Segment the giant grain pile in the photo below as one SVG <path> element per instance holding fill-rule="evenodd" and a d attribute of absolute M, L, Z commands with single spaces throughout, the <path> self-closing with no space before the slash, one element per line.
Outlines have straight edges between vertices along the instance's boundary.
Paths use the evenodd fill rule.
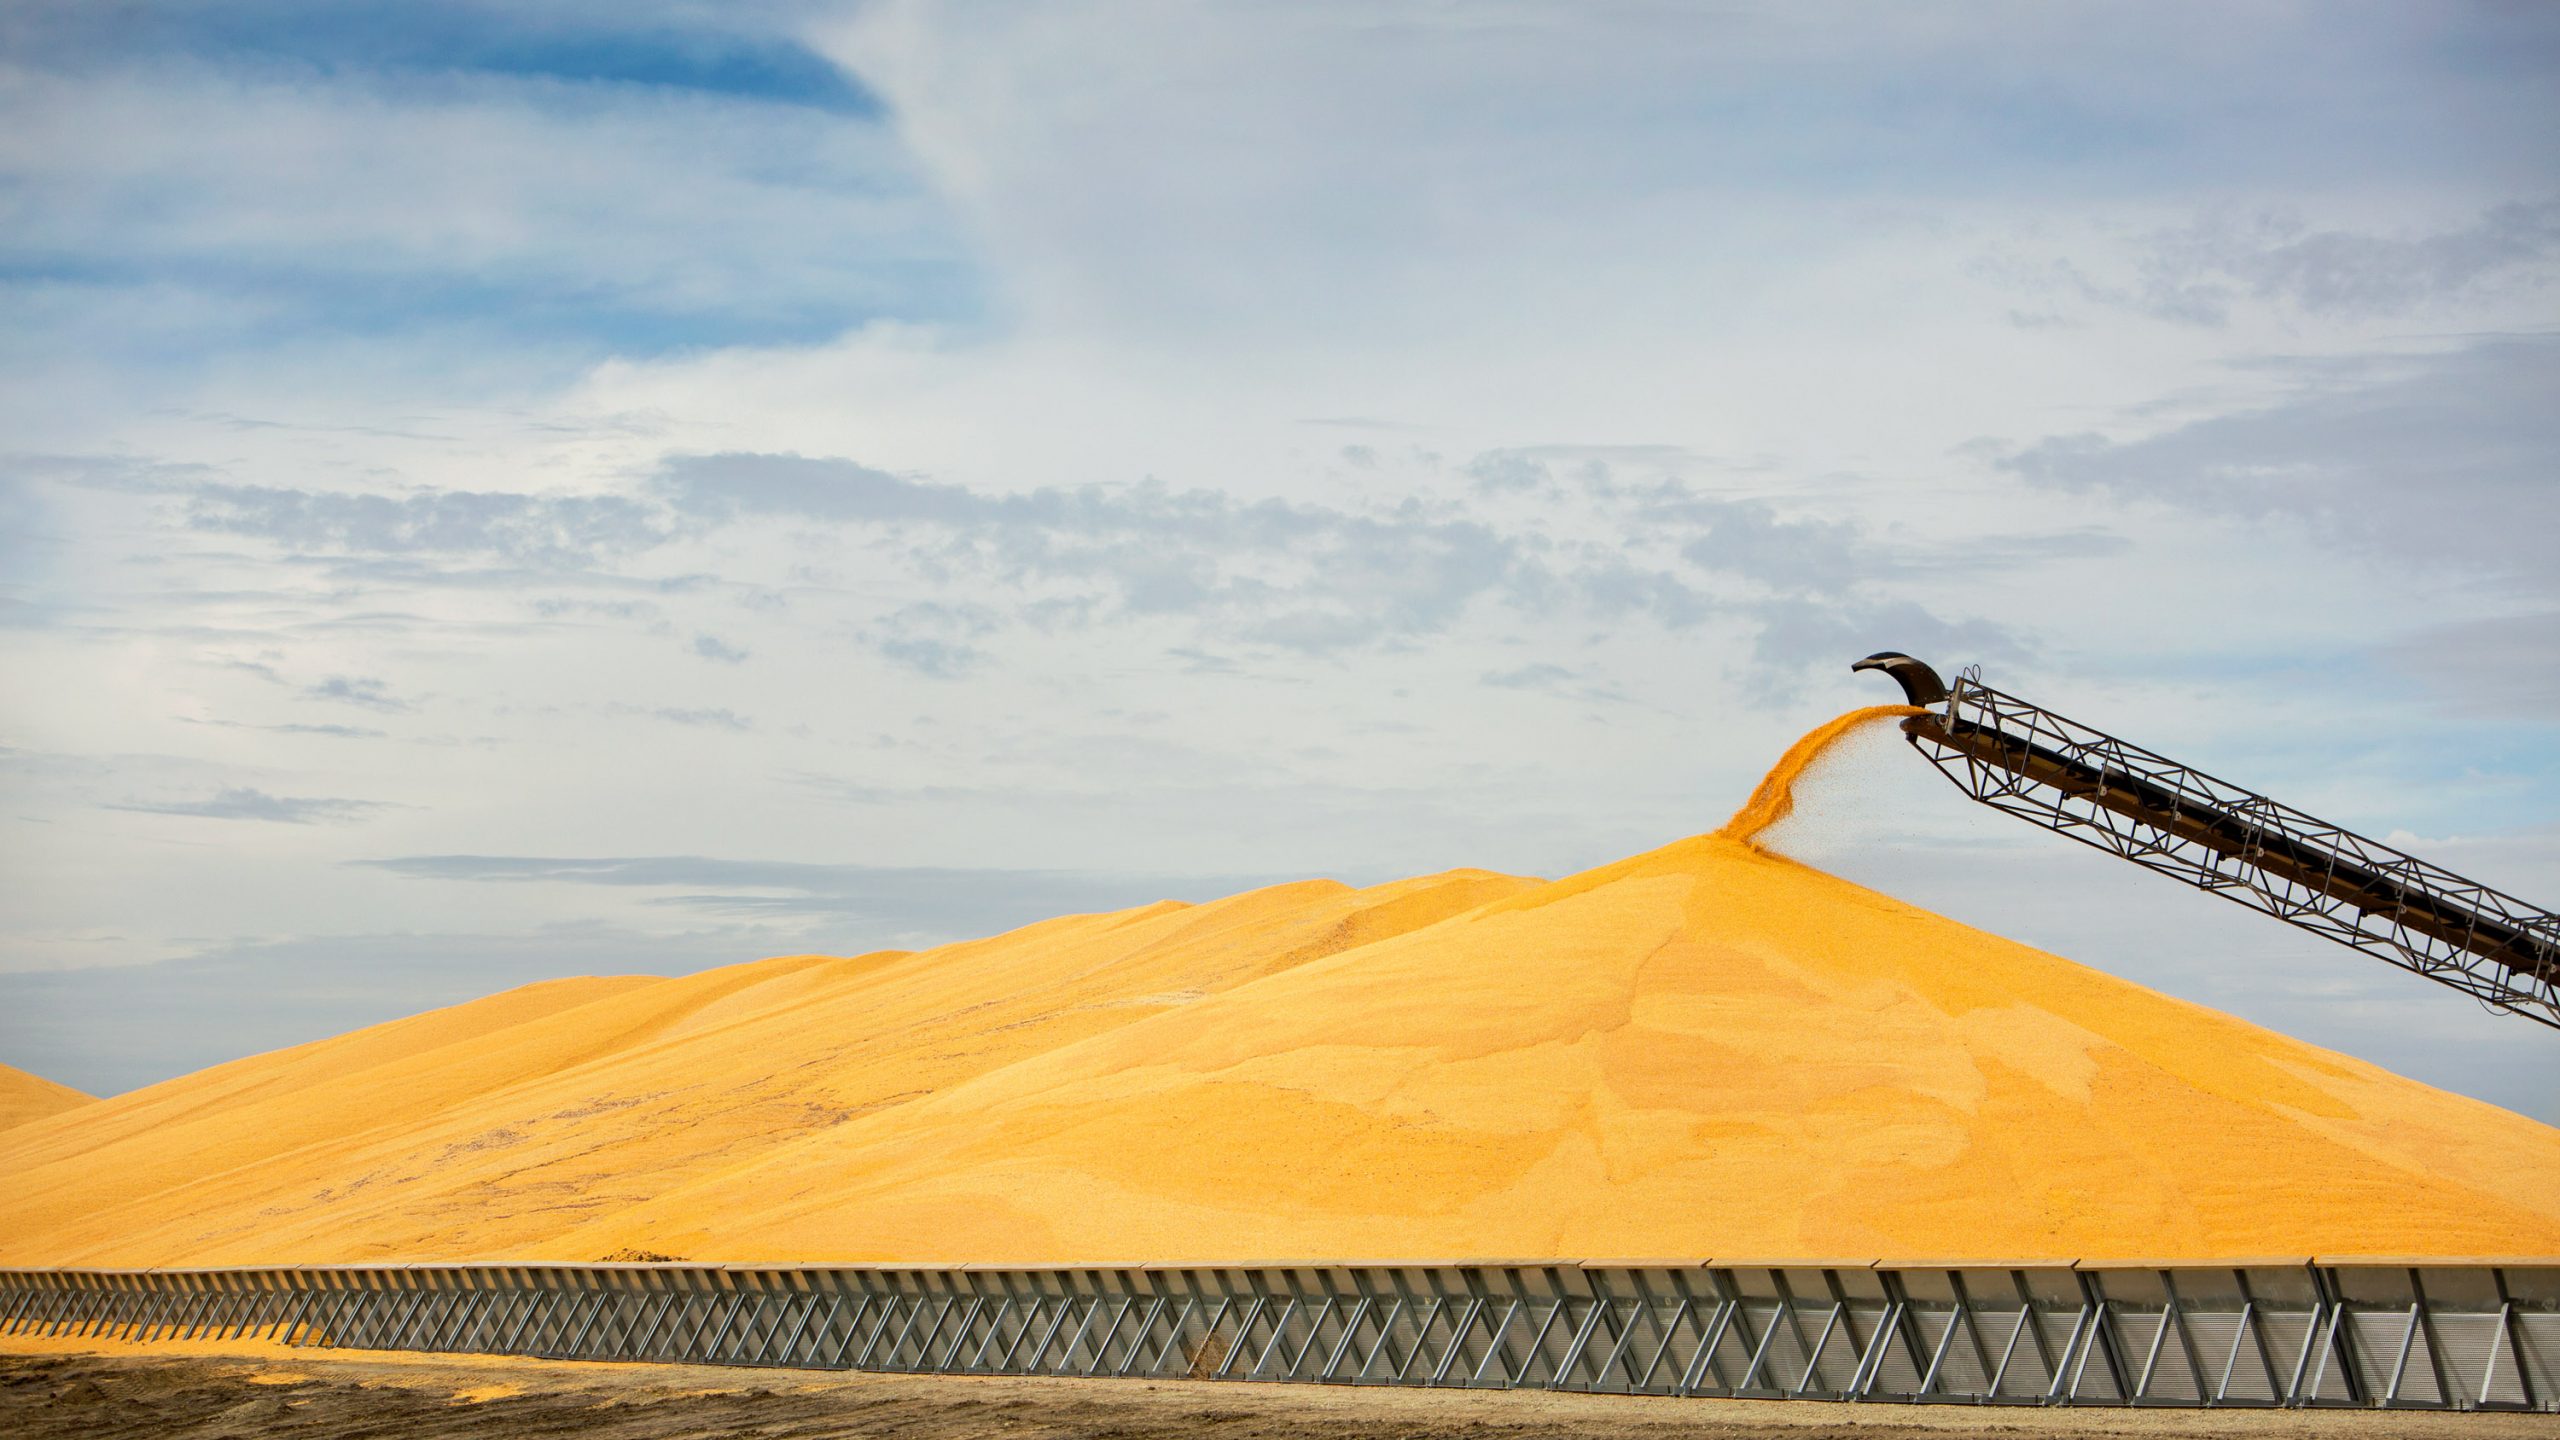
<path fill-rule="evenodd" d="M 2195 1259 L 2276 1256 L 2560 1255 L 2560 1131 L 1968 928 L 1753 847 L 1827 736 L 1800 744 L 1730 828 L 1553 883 L 1463 871 L 1364 890 L 1311 881 L 1218 901 L 1062 919 L 924 953 L 772 959 L 681 978 L 560 981 L 210 1070 L 0 1134 L 0 1262 L 190 1264 L 669 1255 L 694 1259 L 1019 1263 L 1421 1258 Z"/>
<path fill-rule="evenodd" d="M 75 1089 L 0 1063 L 0 1130 L 63 1112 L 92 1102 L 93 1097 Z"/>

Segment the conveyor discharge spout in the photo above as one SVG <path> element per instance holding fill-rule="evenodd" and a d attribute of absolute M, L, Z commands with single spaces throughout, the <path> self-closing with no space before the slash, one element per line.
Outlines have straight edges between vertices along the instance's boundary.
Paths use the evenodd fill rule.
<path fill-rule="evenodd" d="M 2560 915 L 1982 684 L 1970 671 L 1948 684 L 1930 665 L 1889 650 L 1855 662 L 1853 670 L 1880 670 L 1900 684 L 1910 703 L 1932 711 L 1901 722 L 1909 742 L 1972 799 L 2264 912 L 2472 995 L 2490 1007 L 2560 1029 Z"/>

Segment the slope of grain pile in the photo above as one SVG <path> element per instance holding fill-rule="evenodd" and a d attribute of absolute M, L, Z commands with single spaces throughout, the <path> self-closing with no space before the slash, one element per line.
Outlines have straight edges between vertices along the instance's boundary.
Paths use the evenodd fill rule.
<path fill-rule="evenodd" d="M 75 1089 L 0 1063 L 0 1131 L 92 1103 L 93 1097 Z"/>
<path fill-rule="evenodd" d="M 1052 920 L 1004 936 L 912 954 L 781 957 L 670 980 L 635 977 L 557 981 L 197 1073 L 0 1134 L 0 1264 L 189 1264 L 581 1254 L 564 1232 L 803 1137 L 916 1101 L 967 1079 L 1521 890 L 1533 882 L 1465 871 L 1360 890 L 1318 880 L 1213 901 Z"/>
<path fill-rule="evenodd" d="M 2560 1131 L 1951 922 L 1756 848 L 1749 840 L 1832 736 L 1904 711 L 1887 706 L 1809 735 L 1727 829 L 1550 884 L 1466 871 L 1357 892 L 1324 882 L 1045 924 L 919 954 L 780 958 L 679 979 L 564 981 L 214 1070 L 0 1134 L 0 1262 L 137 1264 L 670 1255 L 696 1259 L 1008 1263 L 1420 1258 L 2202 1259 L 2273 1256 L 2560 1256 Z"/>
<path fill-rule="evenodd" d="M 587 1251 L 638 1243 L 679 1253 L 949 1261 L 1474 1256 L 1528 1257 L 2181 1258 L 2311 1254 L 2560 1255 L 2560 1131 L 1938 918 L 1722 836 L 1709 835 L 1554 884 L 999 1071 L 900 1109 L 792 1142 L 740 1169 L 657 1197 L 573 1237 Z"/>

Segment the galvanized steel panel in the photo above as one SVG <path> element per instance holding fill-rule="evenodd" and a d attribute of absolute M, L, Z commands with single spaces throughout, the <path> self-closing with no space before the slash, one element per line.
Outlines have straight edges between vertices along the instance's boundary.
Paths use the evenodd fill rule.
<path fill-rule="evenodd" d="M 184 1271 L 0 1270 L 0 1331 L 147 1340 L 265 1335 L 293 1345 L 932 1373 L 1154 1377 L 1935 1402 L 2560 1410 L 2560 1265 L 2307 1264 L 1885 1267 L 1830 1263 L 1285 1265 L 1265 1267 L 386 1266 Z"/>

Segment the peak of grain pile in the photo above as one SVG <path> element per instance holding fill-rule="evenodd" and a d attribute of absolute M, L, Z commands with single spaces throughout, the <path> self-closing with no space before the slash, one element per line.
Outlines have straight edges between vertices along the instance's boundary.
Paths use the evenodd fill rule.
<path fill-rule="evenodd" d="M 93 1097 L 75 1089 L 0 1063 L 0 1131 L 92 1103 Z"/>
<path fill-rule="evenodd" d="M 560 981 L 214 1069 L 0 1133 L 0 1263 L 193 1264 L 671 1255 L 697 1260 L 1000 1263 L 1436 1258 L 2211 1259 L 2236 1257 L 2560 1254 L 2560 1131 L 1945 920 L 1751 845 L 1828 740 L 1903 708 L 1878 707 L 1808 736 L 1728 828 L 1553 883 L 1464 871 L 1357 891 L 1325 881 L 1045 924 L 915 954 L 779 958 L 681 978 Z"/>

